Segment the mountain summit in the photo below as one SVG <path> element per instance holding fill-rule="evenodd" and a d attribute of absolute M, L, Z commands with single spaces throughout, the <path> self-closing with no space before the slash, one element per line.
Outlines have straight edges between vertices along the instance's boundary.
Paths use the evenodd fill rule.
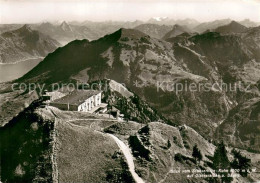
<path fill-rule="evenodd" d="M 16 30 L 15 32 L 21 32 L 25 31 L 32 32 L 32 30 L 30 26 L 26 24 L 25 25 L 21 27 L 21 28 Z"/>
<path fill-rule="evenodd" d="M 142 37 L 148 36 L 146 34 L 138 30 L 130 29 L 128 29 L 122 28 L 117 31 L 120 33 L 120 37 L 123 38 L 124 38 L 127 37 L 125 38 L 139 39 Z"/>
<path fill-rule="evenodd" d="M 175 37 L 184 33 L 189 33 L 191 32 L 187 27 L 178 25 L 179 24 L 177 24 L 173 26 L 172 30 L 165 34 L 162 39 L 164 40 Z"/>
<path fill-rule="evenodd" d="M 72 31 L 72 29 L 69 24 L 65 21 L 63 21 L 60 26 L 60 28 L 64 31 Z"/>
<path fill-rule="evenodd" d="M 216 32 L 223 33 L 223 34 L 230 33 L 241 33 L 246 31 L 247 29 L 248 31 L 248 28 L 242 25 L 235 21 L 232 21 L 232 22 L 226 25 L 222 26 L 219 27 L 215 29 Z"/>

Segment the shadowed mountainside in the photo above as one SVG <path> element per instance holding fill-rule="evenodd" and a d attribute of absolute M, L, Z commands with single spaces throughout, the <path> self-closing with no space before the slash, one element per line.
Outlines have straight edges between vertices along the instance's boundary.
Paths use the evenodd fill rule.
<path fill-rule="evenodd" d="M 44 57 L 51 52 L 53 52 L 60 44 L 55 40 L 46 35 L 39 32 L 31 29 L 28 25 L 24 25 L 24 26 L 16 30 L 11 31 L 2 33 L 0 36 L 0 63 L 8 63 L 17 62 L 29 59 L 34 58 Z"/>

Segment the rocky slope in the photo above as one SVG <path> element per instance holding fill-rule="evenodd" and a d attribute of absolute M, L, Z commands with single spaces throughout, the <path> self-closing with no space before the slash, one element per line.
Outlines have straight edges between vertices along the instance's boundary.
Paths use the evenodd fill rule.
<path fill-rule="evenodd" d="M 0 63 L 10 63 L 17 62 L 33 58 L 44 57 L 49 53 L 54 51 L 60 45 L 58 42 L 51 38 L 37 31 L 31 29 L 28 25 L 24 25 L 24 26 L 16 30 L 11 31 L 2 33 L 0 36 L 0 51 L 1 49 L 0 58 Z"/>

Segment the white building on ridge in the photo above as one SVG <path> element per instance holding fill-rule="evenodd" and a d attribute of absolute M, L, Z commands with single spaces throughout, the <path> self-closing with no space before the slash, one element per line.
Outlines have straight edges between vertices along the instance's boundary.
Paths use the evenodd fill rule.
<path fill-rule="evenodd" d="M 74 91 L 67 95 L 50 103 L 50 105 L 58 108 L 62 110 L 75 111 L 79 111 L 86 112 L 90 111 L 95 107 L 99 106 L 101 103 L 101 97 L 102 91 L 94 90 L 80 90 L 78 91 Z"/>

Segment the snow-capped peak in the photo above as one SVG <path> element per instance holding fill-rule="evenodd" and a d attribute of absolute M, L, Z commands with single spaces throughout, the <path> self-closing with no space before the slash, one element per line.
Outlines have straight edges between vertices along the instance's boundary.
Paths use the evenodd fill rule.
<path fill-rule="evenodd" d="M 168 19 L 168 17 L 153 17 L 154 20 L 158 21 L 162 21 Z"/>

